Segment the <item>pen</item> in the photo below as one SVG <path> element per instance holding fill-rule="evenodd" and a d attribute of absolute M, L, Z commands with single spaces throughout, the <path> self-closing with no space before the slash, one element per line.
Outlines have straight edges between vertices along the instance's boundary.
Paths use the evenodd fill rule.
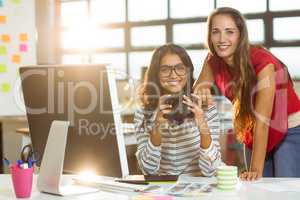
<path fill-rule="evenodd" d="M 6 165 L 10 167 L 11 165 L 10 161 L 6 158 L 4 156 L 3 161 Z"/>
<path fill-rule="evenodd" d="M 28 161 L 28 167 L 31 168 L 33 164 L 33 162 L 31 158 L 29 158 Z"/>
<path fill-rule="evenodd" d="M 121 180 L 119 179 L 114 181 L 122 183 L 134 184 L 143 185 L 147 185 L 150 183 L 143 181 L 145 180 Z"/>
<path fill-rule="evenodd" d="M 28 163 L 28 167 L 30 168 L 34 166 L 34 163 L 38 162 L 36 161 L 38 160 L 34 160 L 31 158 L 29 158 Z"/>

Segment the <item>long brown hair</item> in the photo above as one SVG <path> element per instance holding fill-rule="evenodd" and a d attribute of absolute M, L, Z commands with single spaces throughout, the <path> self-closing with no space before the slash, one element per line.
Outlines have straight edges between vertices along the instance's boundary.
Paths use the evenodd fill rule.
<path fill-rule="evenodd" d="M 252 100 L 251 92 L 255 85 L 257 81 L 257 77 L 251 63 L 250 58 L 250 45 L 248 37 L 248 32 L 245 20 L 243 16 L 238 10 L 228 7 L 223 7 L 219 8 L 212 12 L 208 18 L 208 28 L 207 43 L 211 54 L 217 56 L 211 40 L 212 24 L 213 18 L 217 15 L 227 15 L 231 17 L 235 23 L 240 33 L 240 36 L 238 44 L 233 56 L 233 67 L 227 69 L 233 78 L 233 80 L 235 83 L 231 88 L 233 96 L 234 114 L 234 127 L 238 138 L 241 142 L 244 138 L 246 130 L 252 130 L 255 125 L 255 116 L 253 111 Z"/>
<path fill-rule="evenodd" d="M 192 89 L 192 87 L 194 80 L 193 75 L 194 67 L 191 60 L 189 56 L 184 48 L 174 44 L 168 43 L 154 50 L 151 60 L 150 65 L 146 72 L 144 82 L 139 92 L 140 98 L 142 103 L 145 110 L 152 111 L 156 109 L 158 105 L 159 97 L 165 93 L 160 83 L 159 76 L 160 63 L 163 57 L 168 54 L 175 54 L 179 56 L 182 62 L 187 68 L 187 84 L 184 89 L 184 90 L 188 89 Z"/>

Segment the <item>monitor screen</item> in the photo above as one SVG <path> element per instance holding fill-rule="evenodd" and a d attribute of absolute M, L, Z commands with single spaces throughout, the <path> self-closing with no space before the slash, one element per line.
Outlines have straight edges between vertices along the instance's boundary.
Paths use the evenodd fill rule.
<path fill-rule="evenodd" d="M 98 175 L 120 177 L 128 175 L 128 170 L 124 139 L 122 132 L 120 115 L 117 111 L 118 101 L 115 80 L 112 72 L 102 65 L 62 65 L 58 66 L 32 66 L 20 68 L 20 72 L 24 99 L 32 144 L 36 157 L 42 157 L 45 147 L 50 127 L 53 120 L 61 120 L 70 122 L 70 126 L 68 132 L 63 171 L 67 173 L 77 174 L 83 171 L 93 171 Z M 53 149 L 53 156 L 55 156 L 55 149 Z"/>

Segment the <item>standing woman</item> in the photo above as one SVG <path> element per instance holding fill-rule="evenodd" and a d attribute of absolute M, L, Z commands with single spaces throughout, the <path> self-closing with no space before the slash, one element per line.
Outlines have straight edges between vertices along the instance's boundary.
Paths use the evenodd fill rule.
<path fill-rule="evenodd" d="M 247 28 L 245 20 L 240 12 L 232 8 L 224 7 L 215 10 L 208 18 L 208 37 L 207 39 L 209 51 L 200 75 L 194 87 L 195 92 L 209 93 L 214 82 L 223 95 L 230 99 L 233 104 L 234 112 L 234 127 L 237 139 L 245 144 L 248 149 L 252 149 L 250 167 L 248 171 L 241 174 L 240 177 L 243 180 L 254 180 L 263 176 L 268 177 L 300 177 L 300 102 L 293 88 L 293 84 L 288 73 L 286 66 L 267 50 L 263 48 L 249 44 Z"/>

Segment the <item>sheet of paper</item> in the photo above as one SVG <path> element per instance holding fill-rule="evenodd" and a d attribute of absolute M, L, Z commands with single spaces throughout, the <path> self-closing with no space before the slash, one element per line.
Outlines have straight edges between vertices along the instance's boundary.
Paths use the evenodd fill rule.
<path fill-rule="evenodd" d="M 285 181 L 279 181 L 275 183 L 266 183 L 262 182 L 254 184 L 251 186 L 258 187 L 265 190 L 275 192 L 300 192 L 300 181 L 298 180 L 289 180 Z"/>

